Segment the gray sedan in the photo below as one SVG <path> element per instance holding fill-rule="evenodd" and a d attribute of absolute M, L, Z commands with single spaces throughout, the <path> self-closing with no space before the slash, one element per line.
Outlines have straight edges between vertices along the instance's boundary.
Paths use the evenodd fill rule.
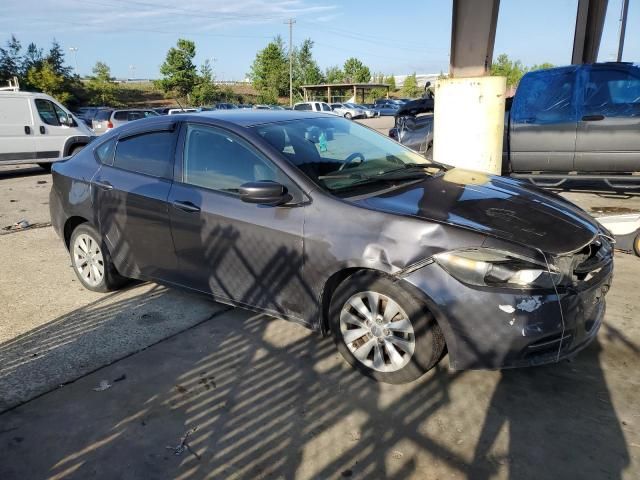
<path fill-rule="evenodd" d="M 348 119 L 353 119 L 365 117 L 365 113 L 361 110 L 351 106 L 347 104 L 336 103 L 331 104 L 331 109 L 336 113 Z"/>
<path fill-rule="evenodd" d="M 144 279 L 207 294 L 218 301 L 287 319 L 333 337 L 339 351 L 352 366 L 381 382 L 400 383 L 416 379 L 440 361 L 446 349 L 451 368 L 495 368 L 544 364 L 572 356 L 595 339 L 605 311 L 605 298 L 613 272 L 611 235 L 584 211 L 565 200 L 518 181 L 436 164 L 365 126 L 334 116 L 315 112 L 235 110 L 150 118 L 117 128 L 68 159 L 54 164 L 50 204 L 52 224 L 69 252 L 73 270 L 84 287 L 102 293 L 125 285 L 127 278 Z"/>

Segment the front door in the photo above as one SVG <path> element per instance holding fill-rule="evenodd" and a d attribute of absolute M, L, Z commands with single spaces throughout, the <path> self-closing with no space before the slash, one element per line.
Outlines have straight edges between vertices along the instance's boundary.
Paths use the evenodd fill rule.
<path fill-rule="evenodd" d="M 640 172 L 640 68 L 627 64 L 605 64 L 591 66 L 585 72 L 586 78 L 582 117 L 578 125 L 576 153 L 576 169 L 582 172 Z"/>
<path fill-rule="evenodd" d="M 117 269 L 122 274 L 129 277 L 172 281 L 177 265 L 169 221 L 167 201 L 172 183 L 176 133 L 172 131 L 156 131 L 119 139 L 116 145 L 112 166 L 110 161 L 102 165 L 92 181 L 95 203 L 98 207 L 98 224 L 100 232 L 106 242 Z"/>
<path fill-rule="evenodd" d="M 278 168 L 256 149 L 238 136 L 224 129 L 205 125 L 189 124 L 185 126 L 181 181 L 174 184 L 169 199 L 173 235 L 180 268 L 180 283 L 190 287 L 239 304 L 265 309 L 275 314 L 300 317 L 300 300 L 305 287 L 302 279 L 304 206 L 297 206 L 302 195 L 296 193 L 297 188 Z M 293 205 L 277 207 L 245 203 L 239 199 L 238 189 L 243 183 L 271 179 L 284 184 L 294 195 Z"/>
<path fill-rule="evenodd" d="M 577 114 L 576 101 L 576 69 L 571 67 L 565 69 L 543 70 L 525 75 L 518 87 L 512 107 L 509 134 L 509 151 L 512 170 L 516 172 L 545 171 L 568 172 L 574 170 L 574 157 L 576 142 Z"/>

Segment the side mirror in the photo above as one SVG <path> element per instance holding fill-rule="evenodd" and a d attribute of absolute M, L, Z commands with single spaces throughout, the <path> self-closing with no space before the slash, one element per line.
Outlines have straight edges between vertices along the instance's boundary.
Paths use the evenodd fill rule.
<path fill-rule="evenodd" d="M 240 197 L 243 202 L 275 206 L 285 203 L 291 199 L 291 195 L 289 195 L 285 186 L 273 181 L 260 181 L 256 182 L 249 182 L 244 184 L 239 187 L 239 191 Z"/>

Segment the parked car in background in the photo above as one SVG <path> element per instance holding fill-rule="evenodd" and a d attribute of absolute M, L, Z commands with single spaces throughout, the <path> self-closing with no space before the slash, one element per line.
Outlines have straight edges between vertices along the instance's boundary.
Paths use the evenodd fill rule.
<path fill-rule="evenodd" d="M 332 110 L 336 113 L 348 119 L 362 118 L 366 115 L 363 110 L 341 103 L 334 103 L 330 105 Z"/>
<path fill-rule="evenodd" d="M 260 104 L 256 104 L 255 106 L 254 104 L 252 108 L 258 110 L 269 110 L 271 109 L 269 105 Z"/>
<path fill-rule="evenodd" d="M 76 117 L 60 103 L 46 94 L 7 89 L 0 92 L 0 164 L 36 163 L 46 169 L 50 169 L 51 163 L 59 159 L 76 153 L 93 140 L 94 134 L 83 121 Z"/>
<path fill-rule="evenodd" d="M 105 106 L 97 107 L 93 106 L 91 107 L 81 107 L 77 109 L 75 113 L 76 117 L 82 120 L 88 127 L 92 128 L 92 122 L 98 112 L 102 110 L 108 109 L 110 108 Z"/>
<path fill-rule="evenodd" d="M 338 113 L 334 112 L 329 104 L 325 102 L 312 101 L 310 102 L 300 102 L 293 105 L 293 110 L 303 111 L 307 111 L 322 112 L 335 115 L 339 115 Z"/>
<path fill-rule="evenodd" d="M 78 281 L 88 289 L 102 292 L 122 287 L 125 278 L 149 280 L 207 294 L 217 300 L 293 321 L 332 335 L 339 351 L 352 366 L 381 382 L 402 383 L 416 379 L 440 361 L 446 348 L 453 369 L 518 367 L 557 362 L 575 355 L 595 339 L 605 313 L 605 298 L 614 271 L 610 234 L 585 212 L 569 202 L 519 181 L 453 168 L 431 162 L 407 148 L 353 121 L 320 113 L 275 111 L 222 112 L 150 118 L 117 128 L 71 159 L 55 164 L 50 198 L 51 224 L 68 250 Z"/>
<path fill-rule="evenodd" d="M 378 114 L 373 108 L 366 106 L 363 104 L 347 103 L 343 104 L 351 108 L 354 108 L 361 111 L 366 118 L 371 118 L 379 115 Z"/>
<path fill-rule="evenodd" d="M 378 116 L 393 116 L 397 114 L 400 108 L 400 105 L 396 103 L 385 103 L 383 104 L 377 104 L 374 108 L 375 112 L 377 112 Z"/>
<path fill-rule="evenodd" d="M 200 109 L 198 108 L 173 108 L 168 110 L 167 115 L 172 115 L 188 113 L 196 113 L 200 111 Z"/>
<path fill-rule="evenodd" d="M 235 104 L 231 103 L 225 103 L 221 102 L 216 104 L 215 103 L 215 108 L 221 110 L 237 109 L 238 108 Z"/>
<path fill-rule="evenodd" d="M 172 106 L 170 107 L 165 107 L 153 108 L 152 110 L 159 114 L 160 115 L 167 115 L 170 109 L 180 108 L 176 106 Z"/>
<path fill-rule="evenodd" d="M 93 130 L 97 135 L 101 135 L 110 130 L 124 124 L 132 121 L 154 116 L 158 116 L 159 114 L 153 110 L 147 109 L 119 109 L 117 110 L 102 110 L 97 113 L 92 123 Z"/>

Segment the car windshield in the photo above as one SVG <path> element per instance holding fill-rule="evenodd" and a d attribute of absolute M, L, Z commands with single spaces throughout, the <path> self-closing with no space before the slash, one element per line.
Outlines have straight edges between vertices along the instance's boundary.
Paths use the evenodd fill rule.
<path fill-rule="evenodd" d="M 417 178 L 437 172 L 442 166 L 429 162 L 422 156 L 370 129 L 342 118 L 319 118 L 258 125 L 253 129 L 323 189 L 330 191 L 348 190 L 358 186 Z"/>

